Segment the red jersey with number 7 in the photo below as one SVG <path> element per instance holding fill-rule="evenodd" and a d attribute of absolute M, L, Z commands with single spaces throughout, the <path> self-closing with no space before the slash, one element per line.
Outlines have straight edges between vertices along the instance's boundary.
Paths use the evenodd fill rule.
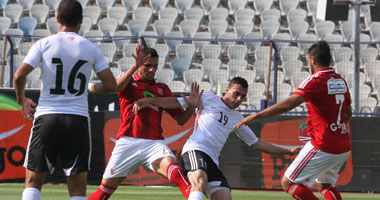
<path fill-rule="evenodd" d="M 308 109 L 307 118 L 307 125 L 308 133 L 310 136 L 312 145 L 324 152 L 334 154 L 338 154 L 350 151 L 351 147 L 350 134 L 346 124 L 346 110 L 351 104 L 351 99 L 348 87 L 346 82 L 340 75 L 336 73 L 334 69 L 329 67 L 317 70 L 316 72 L 304 80 L 298 87 L 294 94 L 300 95 L 305 98 Z"/>
<path fill-rule="evenodd" d="M 137 73 L 132 74 L 132 78 L 127 85 L 122 91 L 118 92 L 120 108 L 121 125 L 117 135 L 117 139 L 123 136 L 155 140 L 161 140 L 165 138 L 162 135 L 161 121 L 163 109 L 157 106 L 150 106 L 141 110 L 135 115 L 132 111 L 133 106 L 135 101 L 142 98 L 149 97 L 172 97 L 173 95 L 171 91 L 168 86 L 164 83 L 158 83 L 153 80 L 149 82 L 145 82 L 139 77 Z M 182 109 L 168 109 L 167 112 L 173 117 L 182 111 Z"/>

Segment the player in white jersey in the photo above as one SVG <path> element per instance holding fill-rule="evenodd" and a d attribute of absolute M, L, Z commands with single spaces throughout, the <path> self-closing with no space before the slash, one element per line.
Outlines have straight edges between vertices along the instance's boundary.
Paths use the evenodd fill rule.
<path fill-rule="evenodd" d="M 29 120 L 33 120 L 33 126 L 27 149 L 24 166 L 26 170 L 25 188 L 22 199 L 27 200 L 40 199 L 40 193 L 44 180 L 49 172 L 53 172 L 58 157 L 61 161 L 62 166 L 67 179 L 69 193 L 72 200 L 82 200 L 86 199 L 87 172 L 89 168 L 91 149 L 91 139 L 89 128 L 87 92 L 88 83 L 93 69 L 103 84 L 89 84 L 90 91 L 101 93 L 116 91 L 116 81 L 100 49 L 88 40 L 77 35 L 83 19 L 81 4 L 75 0 L 62 0 L 59 6 L 57 20 L 60 25 L 60 32 L 37 41 L 31 48 L 25 59 L 14 75 L 15 89 L 17 100 L 20 105 L 23 116 Z M 25 96 L 25 90 L 26 78 L 29 73 L 41 64 L 42 82 L 38 105 Z"/>
<path fill-rule="evenodd" d="M 200 98 L 198 106 L 196 119 L 193 133 L 187 141 L 182 150 L 181 163 L 190 180 L 192 187 L 189 200 L 198 200 L 203 199 L 204 192 L 211 200 L 229 200 L 232 198 L 227 180 L 219 169 L 219 163 L 218 158 L 223 147 L 230 133 L 234 132 L 246 143 L 253 149 L 273 154 L 286 154 L 293 155 L 299 152 L 300 148 L 288 149 L 275 146 L 267 142 L 258 139 L 251 129 L 245 126 L 234 130 L 233 125 L 244 118 L 239 112 L 234 110 L 242 103 L 246 96 L 248 91 L 248 85 L 246 80 L 240 77 L 236 77 L 231 80 L 224 96 L 220 97 L 212 93 L 199 94 L 199 97 L 165 98 L 147 98 L 136 102 L 135 112 L 148 106 L 150 103 L 164 108 L 175 108 L 179 107 L 186 108 L 189 102 L 195 102 L 194 98 Z"/>

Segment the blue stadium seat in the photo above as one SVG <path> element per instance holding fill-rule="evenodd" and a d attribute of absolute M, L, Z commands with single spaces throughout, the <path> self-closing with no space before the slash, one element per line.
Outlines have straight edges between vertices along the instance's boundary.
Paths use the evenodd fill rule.
<path fill-rule="evenodd" d="M 181 78 L 183 77 L 183 73 L 189 69 L 191 65 L 191 59 L 187 58 L 176 58 L 171 61 L 171 65 L 170 65 L 172 70 L 174 71 L 175 75 L 174 77 L 177 78 Z"/>
<path fill-rule="evenodd" d="M 22 30 L 23 31 L 25 36 L 31 36 L 34 30 L 36 29 L 37 25 L 37 20 L 35 18 L 31 17 L 23 17 L 25 18 L 20 18 L 18 24 L 18 28 Z"/>

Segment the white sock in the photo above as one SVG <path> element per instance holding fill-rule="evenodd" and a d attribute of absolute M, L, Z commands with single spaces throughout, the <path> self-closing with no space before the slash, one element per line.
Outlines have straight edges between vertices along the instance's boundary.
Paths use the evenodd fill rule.
<path fill-rule="evenodd" d="M 203 193 L 199 191 L 194 191 L 190 193 L 188 200 L 203 200 Z"/>
<path fill-rule="evenodd" d="M 25 188 L 22 195 L 22 200 L 39 200 L 41 199 L 40 195 L 41 196 L 40 190 L 36 189 L 38 188 L 27 187 L 29 188 Z"/>
<path fill-rule="evenodd" d="M 72 200 L 86 200 L 86 196 L 73 196 L 69 199 Z"/>

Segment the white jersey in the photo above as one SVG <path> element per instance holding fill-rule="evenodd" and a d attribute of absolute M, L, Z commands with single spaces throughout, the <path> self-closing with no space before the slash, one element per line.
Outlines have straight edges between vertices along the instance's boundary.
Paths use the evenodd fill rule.
<path fill-rule="evenodd" d="M 61 32 L 42 39 L 38 41 L 32 46 L 23 62 L 35 68 L 42 62 L 41 69 L 41 76 L 42 80 L 40 98 L 36 110 L 35 117 L 46 114 L 56 113 L 81 115 L 88 117 L 87 85 L 93 68 L 96 73 L 108 68 L 108 64 L 99 48 L 88 40 L 73 32 Z"/>
<path fill-rule="evenodd" d="M 196 115 L 196 119 L 193 132 L 183 147 L 182 154 L 190 150 L 198 150 L 203 152 L 210 156 L 217 165 L 219 165 L 218 157 L 231 132 L 235 132 L 242 140 L 250 146 L 258 141 L 258 139 L 251 129 L 247 126 L 243 126 L 236 130 L 232 127 L 238 122 L 244 118 L 239 112 L 231 109 L 226 105 L 225 105 L 220 97 L 212 93 L 204 93 L 201 98 Z M 184 109 L 188 106 L 183 98 L 178 98 L 178 100 Z"/>

